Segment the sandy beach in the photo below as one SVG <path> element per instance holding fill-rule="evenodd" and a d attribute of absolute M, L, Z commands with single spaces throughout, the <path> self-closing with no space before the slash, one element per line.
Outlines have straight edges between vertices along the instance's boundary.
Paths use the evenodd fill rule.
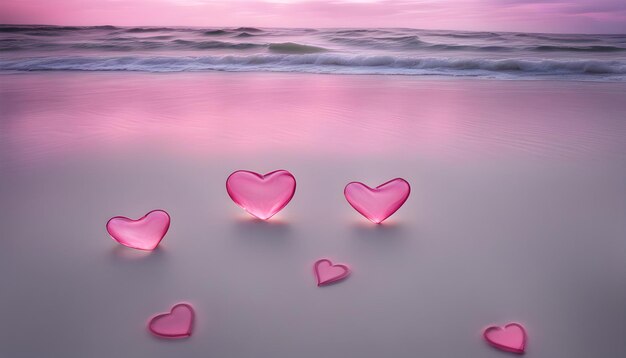
<path fill-rule="evenodd" d="M 39 72 L 0 75 L 0 302 L 0 316 L 11 325 L 0 324 L 0 346 L 8 357 L 171 357 L 175 356 L 304 358 L 335 357 L 463 357 L 503 357 L 480 340 L 485 325 L 521 320 L 530 332 L 527 356 L 556 358 L 623 357 L 625 353 L 626 289 L 626 189 L 626 83 L 560 81 L 455 79 L 430 77 L 330 75 L 271 73 L 199 73 Z M 294 200 L 269 223 L 253 221 L 229 200 L 224 185 L 227 175 L 241 168 L 263 173 L 287 168 L 299 182 Z M 401 176 L 413 186 L 408 202 L 382 227 L 369 224 L 349 206 L 342 195 L 343 186 L 354 179 L 373 186 Z M 172 215 L 172 227 L 158 250 L 148 254 L 123 248 L 108 237 L 104 225 L 111 216 L 122 215 L 137 218 L 158 207 Z M 143 327 L 149 316 L 179 301 L 192 302 L 198 314 L 195 333 L 185 344 L 152 339 Z M 316 288 L 310 265 L 321 256 L 352 265 L 354 274 L 343 283 L 321 289 Z"/>

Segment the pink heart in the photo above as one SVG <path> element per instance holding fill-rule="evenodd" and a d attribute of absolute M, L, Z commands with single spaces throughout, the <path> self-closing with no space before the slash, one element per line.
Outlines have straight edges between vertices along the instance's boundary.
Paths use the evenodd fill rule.
<path fill-rule="evenodd" d="M 159 314 L 150 319 L 148 326 L 149 331 L 155 335 L 168 338 L 182 338 L 191 336 L 194 317 L 194 311 L 190 304 L 180 303 L 172 307 L 170 313 Z"/>
<path fill-rule="evenodd" d="M 332 264 L 331 260 L 325 259 L 321 259 L 316 261 L 314 265 L 314 270 L 317 280 L 317 285 L 320 286 L 326 285 L 343 279 L 347 277 L 350 273 L 348 266 L 340 264 Z"/>
<path fill-rule="evenodd" d="M 526 338 L 526 333 L 524 327 L 517 323 L 510 323 L 503 327 L 494 326 L 486 328 L 483 334 L 486 341 L 491 345 L 499 349 L 509 352 L 523 354 L 525 350 Z"/>
<path fill-rule="evenodd" d="M 405 202 L 408 198 L 410 193 L 410 186 L 408 182 L 401 178 L 396 178 L 378 186 L 373 189 L 360 182 L 352 182 L 346 185 L 344 192 L 345 197 L 352 207 L 372 222 L 379 224 L 398 210 Z"/>
<path fill-rule="evenodd" d="M 263 220 L 267 220 L 284 208 L 290 201 L 294 195 L 296 187 L 295 177 L 290 172 L 283 170 L 278 170 L 262 175 L 249 171 L 241 170 L 233 173 L 228 177 L 226 184 L 227 191 L 232 200 L 239 206 L 252 215 Z"/>
<path fill-rule="evenodd" d="M 124 217 L 119 216 L 111 218 L 106 225 L 106 229 L 112 238 L 121 244 L 132 248 L 144 250 L 154 250 L 168 231 L 170 224 L 170 217 L 167 212 L 160 210 L 155 210 L 148 213 L 140 219 L 134 220 Z"/>

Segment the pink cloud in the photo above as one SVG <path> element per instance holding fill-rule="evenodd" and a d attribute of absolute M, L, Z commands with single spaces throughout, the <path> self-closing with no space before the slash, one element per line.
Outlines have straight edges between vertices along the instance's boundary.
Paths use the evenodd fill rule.
<path fill-rule="evenodd" d="M 626 2 L 621 0 L 514 0 L 311 0 L 93 0 L 3 0 L 0 4 L 0 23 L 54 24 L 59 25 L 147 25 L 296 27 L 399 27 L 476 30 L 546 32 L 600 32 L 621 33 L 626 32 Z"/>

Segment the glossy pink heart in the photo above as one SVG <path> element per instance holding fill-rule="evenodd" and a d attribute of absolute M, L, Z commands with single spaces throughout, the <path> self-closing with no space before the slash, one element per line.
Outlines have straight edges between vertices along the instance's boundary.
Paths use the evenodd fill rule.
<path fill-rule="evenodd" d="M 496 348 L 509 352 L 520 354 L 523 354 L 525 350 L 526 340 L 526 333 L 524 327 L 517 323 L 510 323 L 503 327 L 494 326 L 486 328 L 483 334 L 484 338 L 488 343 Z"/>
<path fill-rule="evenodd" d="M 284 170 L 278 170 L 262 175 L 249 171 L 242 170 L 232 173 L 228 178 L 226 184 L 227 191 L 232 200 L 239 206 L 252 215 L 260 219 L 265 220 L 269 219 L 285 207 L 290 201 L 295 193 L 296 185 L 295 177 L 289 172 Z"/>
<path fill-rule="evenodd" d="M 153 334 L 161 337 L 170 338 L 183 338 L 191 336 L 193 326 L 194 314 L 193 308 L 189 304 L 183 303 L 179 303 L 172 307 L 171 312 L 157 315 L 150 319 L 148 326 L 149 331 Z"/>
<path fill-rule="evenodd" d="M 341 264 L 332 264 L 331 260 L 325 259 L 321 259 L 316 261 L 314 265 L 314 272 L 316 276 L 317 280 L 317 285 L 321 286 L 333 283 L 343 279 L 347 277 L 350 273 L 348 266 Z"/>
<path fill-rule="evenodd" d="M 111 218 L 106 224 L 106 228 L 111 237 L 122 245 L 133 248 L 143 250 L 154 250 L 168 231 L 170 224 L 170 217 L 167 212 L 160 210 L 154 210 L 139 219 L 135 220 L 119 216 Z"/>
<path fill-rule="evenodd" d="M 398 210 L 405 202 L 408 198 L 410 193 L 410 186 L 408 182 L 401 178 L 396 178 L 378 186 L 373 189 L 360 182 L 352 182 L 346 185 L 344 192 L 345 197 L 352 207 L 368 219 L 373 222 L 378 224 L 382 222 Z"/>

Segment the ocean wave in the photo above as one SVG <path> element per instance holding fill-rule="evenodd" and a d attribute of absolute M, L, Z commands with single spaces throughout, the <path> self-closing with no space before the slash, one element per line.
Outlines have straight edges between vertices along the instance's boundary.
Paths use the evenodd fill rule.
<path fill-rule="evenodd" d="M 489 44 L 480 45 L 474 44 L 457 44 L 430 42 L 421 40 L 417 35 L 408 35 L 406 36 L 372 37 L 364 38 L 359 38 L 342 36 L 329 38 L 330 41 L 349 46 L 376 49 L 401 50 L 421 49 L 424 50 L 447 51 L 473 51 L 510 52 L 514 51 L 525 52 L 587 52 L 591 53 L 600 52 L 626 52 L 626 47 L 614 45 L 583 45 L 577 46 L 569 45 L 545 44 L 529 46 L 523 43 Z M 453 36 L 464 37 L 461 34 L 449 34 L 449 36 Z"/>
<path fill-rule="evenodd" d="M 141 40 L 165 40 L 174 39 L 175 37 L 176 36 L 168 35 L 156 35 L 154 36 L 147 36 L 141 37 Z M 126 41 L 130 42 L 139 40 L 137 39 L 139 38 L 128 36 L 120 36 L 116 37 L 112 37 L 106 38 L 106 41 Z"/>
<path fill-rule="evenodd" d="M 37 41 L 25 41 L 18 39 L 0 39 L 0 51 L 16 51 L 39 50 L 57 51 L 70 50 L 89 50 L 112 51 L 118 52 L 125 51 L 130 52 L 137 51 L 160 50 L 198 50 L 221 49 L 242 50 L 254 48 L 265 48 L 269 45 L 261 43 L 235 42 L 211 40 L 194 40 L 176 39 L 172 36 L 161 35 L 140 38 L 112 37 L 102 41 L 63 42 Z"/>
<path fill-rule="evenodd" d="M 203 32 L 204 35 L 215 36 L 226 35 L 230 33 L 230 31 L 225 30 L 221 29 L 218 29 L 214 30 L 208 30 Z"/>
<path fill-rule="evenodd" d="M 269 44 L 269 51 L 271 52 L 285 54 L 308 54 L 313 53 L 326 52 L 330 50 L 320 47 L 295 43 L 291 42 L 285 43 L 273 43 Z"/>
<path fill-rule="evenodd" d="M 626 35 L 588 35 L 509 33 L 400 29 L 263 29 L 251 27 L 228 28 L 160 27 L 70 26 L 50 26 L 0 25 L 0 39 L 11 39 L 17 42 L 0 44 L 0 51 L 45 50 L 73 50 L 80 49 L 110 51 L 183 50 L 267 48 L 274 53 L 301 54 L 325 52 L 327 47 L 339 52 L 396 53 L 414 54 L 419 50 L 424 56 L 438 52 L 474 52 L 482 54 L 488 52 L 496 54 L 539 54 L 543 57 L 558 57 L 569 54 L 581 55 L 615 53 L 616 58 L 626 51 Z M 229 41 L 217 42 L 206 42 L 219 39 Z M 264 44 L 260 39 L 268 39 Z M 297 43 L 292 39 L 298 37 Z"/>
<path fill-rule="evenodd" d="M 256 33 L 264 31 L 262 30 L 257 28 L 251 27 L 239 27 L 233 30 L 236 31 L 249 32 Z"/>
<path fill-rule="evenodd" d="M 219 49 L 245 50 L 255 48 L 268 48 L 269 52 L 285 54 L 304 54 L 326 52 L 333 51 L 328 48 L 291 42 L 278 43 L 243 42 L 234 40 L 228 41 L 188 39 L 182 39 L 169 35 L 157 35 L 138 38 L 121 36 L 110 37 L 102 40 L 59 42 L 41 40 L 35 41 L 26 41 L 22 39 L 0 39 L 0 51 L 45 50 L 65 50 L 80 49 L 110 51 L 135 51 L 158 50 L 196 50 Z M 626 47 L 606 45 L 574 46 L 554 45 L 523 46 L 517 45 L 483 45 L 441 44 L 422 41 L 416 36 L 406 36 L 385 39 L 379 38 L 336 38 L 332 40 L 344 45 L 371 49 L 404 51 L 409 50 L 418 50 L 442 52 L 478 52 L 501 53 L 564 53 L 568 52 L 579 53 L 615 53 L 626 52 Z M 242 38 L 256 36 L 247 33 L 242 33 L 233 37 Z"/>
<path fill-rule="evenodd" d="M 423 48 L 428 44 L 423 41 L 421 41 L 417 35 L 388 36 L 378 37 L 355 37 L 335 36 L 333 35 L 328 38 L 330 42 L 338 43 L 349 46 L 374 49 L 395 49 L 402 50 Z"/>
<path fill-rule="evenodd" d="M 459 39 L 496 39 L 501 37 L 501 34 L 496 33 L 492 32 L 472 32 L 452 31 L 454 32 L 446 31 L 429 31 L 425 33 L 430 36 L 443 37 Z"/>
<path fill-rule="evenodd" d="M 38 31 L 45 32 L 49 31 L 54 32 L 60 31 L 61 32 L 71 31 L 100 30 L 114 30 L 120 28 L 113 26 L 109 25 L 99 26 L 64 26 L 42 25 L 0 25 L 0 33 L 14 33 L 27 32 Z"/>
<path fill-rule="evenodd" d="M 508 36 L 509 37 L 526 39 L 535 40 L 543 40 L 552 42 L 573 43 L 580 43 L 599 42 L 602 40 L 591 35 L 583 35 L 576 37 L 572 37 L 571 35 L 567 35 L 551 34 L 553 35 L 545 34 L 521 33 L 515 33 Z"/>
<path fill-rule="evenodd" d="M 126 28 L 125 27 L 124 32 L 131 33 L 143 33 L 156 32 L 177 31 L 185 31 L 189 29 L 184 29 L 168 27 L 134 27 L 132 28 Z"/>
<path fill-rule="evenodd" d="M 530 50 L 537 51 L 547 51 L 586 52 L 619 52 L 626 51 L 626 47 L 613 46 L 603 45 L 581 46 L 567 46 L 545 45 L 541 45 L 527 48 Z"/>
<path fill-rule="evenodd" d="M 551 75 L 576 78 L 611 77 L 617 80 L 624 80 L 626 76 L 626 61 L 578 60 L 483 59 L 431 58 L 419 58 L 384 56 L 352 56 L 331 54 L 275 55 L 179 57 L 111 57 L 105 58 L 83 57 L 52 57 L 10 60 L 0 60 L 0 71 L 47 71 L 51 70 L 80 71 L 138 71 L 161 72 L 202 71 L 231 71 L 235 72 L 248 71 L 292 72 L 358 74 L 446 75 L 497 78 L 537 78 Z"/>
<path fill-rule="evenodd" d="M 242 32 L 235 36 L 236 37 L 251 37 L 256 36 L 252 34 L 247 32 Z"/>
<path fill-rule="evenodd" d="M 229 27 L 184 27 L 164 26 L 160 27 L 138 26 L 132 27 L 98 26 L 0 25 L 0 46 L 2 69 L 19 71 L 62 70 L 105 71 L 109 70 L 165 72 L 172 71 L 263 71 L 329 73 L 472 76 L 495 78 L 544 78 L 548 76 L 602 80 L 608 78 L 626 81 L 624 70 L 626 47 L 626 35 L 565 34 L 423 30 L 402 28 L 394 29 L 333 29 Z"/>
<path fill-rule="evenodd" d="M 216 41 L 195 41 L 191 40 L 176 39 L 169 43 L 180 49 L 248 49 L 258 47 L 267 47 L 263 44 L 251 43 L 236 42 Z"/>
<path fill-rule="evenodd" d="M 501 52 L 508 52 L 516 50 L 515 48 L 503 46 L 493 45 L 485 45 L 481 46 L 471 45 L 463 45 L 441 44 L 428 44 L 422 47 L 430 50 L 447 51 L 478 51 Z"/>
<path fill-rule="evenodd" d="M 332 32 L 340 34 L 362 33 L 364 33 L 378 32 L 378 29 L 344 29 L 340 30 L 332 31 Z"/>

